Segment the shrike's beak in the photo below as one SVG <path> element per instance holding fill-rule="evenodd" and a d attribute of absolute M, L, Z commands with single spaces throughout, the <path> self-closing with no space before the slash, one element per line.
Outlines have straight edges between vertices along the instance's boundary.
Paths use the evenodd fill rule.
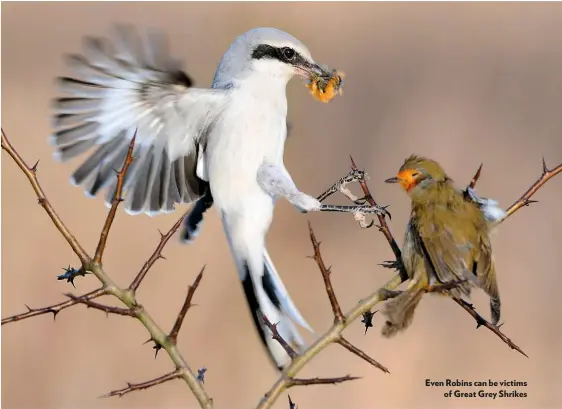
<path fill-rule="evenodd" d="M 399 181 L 398 177 L 391 177 L 393 178 L 386 179 L 385 182 L 386 183 L 398 183 Z"/>
<path fill-rule="evenodd" d="M 324 71 L 320 66 L 315 63 L 309 63 L 307 62 L 304 64 L 296 67 L 296 73 L 300 76 L 307 80 L 320 76 L 321 77 L 330 77 L 331 73 Z"/>

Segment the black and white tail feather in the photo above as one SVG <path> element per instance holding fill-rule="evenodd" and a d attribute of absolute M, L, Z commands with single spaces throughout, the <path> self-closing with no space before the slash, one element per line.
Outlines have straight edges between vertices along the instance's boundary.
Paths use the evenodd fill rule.
<path fill-rule="evenodd" d="M 125 159 L 130 141 L 136 135 L 133 161 L 126 176 L 124 188 L 125 199 L 124 206 L 127 213 L 155 215 L 173 211 L 176 203 L 195 203 L 181 234 L 182 241 L 190 241 L 198 234 L 203 215 L 213 204 L 211 192 L 201 161 L 209 129 L 228 104 L 228 88 L 193 88 L 192 80 L 168 54 L 167 38 L 159 32 L 151 30 L 143 40 L 132 28 L 120 26 L 115 28 L 115 38 L 112 43 L 103 39 L 87 38 L 84 43 L 85 54 L 67 56 L 67 62 L 74 76 L 59 78 L 58 83 L 61 91 L 69 95 L 54 102 L 53 133 L 49 141 L 55 148 L 54 157 L 61 162 L 70 160 L 96 147 L 95 151 L 73 172 L 71 183 L 82 187 L 87 195 L 92 197 L 107 187 L 106 205 L 110 205 L 116 186 L 115 169 L 120 169 Z M 255 325 L 275 364 L 281 369 L 287 362 L 288 356 L 271 336 L 260 317 L 263 312 L 272 323 L 279 323 L 278 330 L 287 341 L 301 345 L 305 344 L 290 319 L 311 330 L 294 305 L 279 277 L 266 250 L 264 251 L 264 277 L 258 278 L 239 267 L 239 271 Z"/>

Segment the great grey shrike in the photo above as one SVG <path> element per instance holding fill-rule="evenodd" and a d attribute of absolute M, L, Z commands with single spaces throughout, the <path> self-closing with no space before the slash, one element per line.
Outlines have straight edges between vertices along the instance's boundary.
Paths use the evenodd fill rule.
<path fill-rule="evenodd" d="M 114 41 L 85 38 L 85 54 L 68 56 L 67 61 L 75 76 L 59 78 L 60 90 L 71 95 L 55 101 L 54 131 L 50 140 L 55 149 L 55 157 L 62 162 L 71 159 L 96 146 L 97 150 L 72 174 L 71 182 L 82 187 L 92 197 L 108 186 L 106 204 L 110 203 L 116 187 L 115 169 L 120 169 L 125 159 L 130 141 L 136 132 L 134 157 L 124 182 L 125 210 L 130 214 L 144 213 L 152 215 L 173 211 L 176 203 L 195 203 L 181 233 L 184 241 L 190 241 L 197 233 L 205 211 L 214 205 L 219 212 L 255 325 L 276 366 L 282 370 L 290 358 L 264 325 L 261 313 L 272 323 L 278 323 L 278 332 L 288 342 L 301 347 L 304 343 L 293 322 L 311 330 L 295 306 L 272 263 L 265 247 L 265 237 L 271 223 L 275 200 L 282 196 L 301 211 L 337 211 L 370 214 L 382 212 L 379 207 L 323 205 L 316 199 L 298 190 L 283 163 L 284 145 L 287 133 L 287 112 L 286 85 L 295 74 L 309 80 L 312 75 L 330 76 L 315 63 L 306 47 L 291 35 L 274 28 L 255 28 L 236 38 L 221 59 L 210 89 L 192 87 L 192 80 L 168 54 L 165 36 L 153 30 L 140 37 L 132 28 L 116 27 Z"/>

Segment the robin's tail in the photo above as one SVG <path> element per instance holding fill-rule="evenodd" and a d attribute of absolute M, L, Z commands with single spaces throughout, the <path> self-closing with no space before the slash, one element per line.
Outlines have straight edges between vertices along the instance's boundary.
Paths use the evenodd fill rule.
<path fill-rule="evenodd" d="M 397 333 L 406 329 L 411 325 L 415 310 L 421 299 L 425 291 L 424 289 L 418 289 L 414 288 L 406 290 L 395 298 L 387 301 L 383 313 L 386 317 L 386 321 L 384 326 L 381 331 L 382 335 L 388 338 L 395 336 Z"/>

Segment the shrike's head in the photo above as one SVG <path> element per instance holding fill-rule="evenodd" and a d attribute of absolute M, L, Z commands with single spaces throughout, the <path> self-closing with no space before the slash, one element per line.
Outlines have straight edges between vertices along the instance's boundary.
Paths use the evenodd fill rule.
<path fill-rule="evenodd" d="M 308 79 L 313 75 L 330 75 L 315 63 L 308 49 L 298 40 L 289 34 L 275 28 L 255 28 L 241 35 L 233 42 L 222 58 L 215 77 L 215 83 L 225 84 L 233 80 L 242 81 L 249 78 L 270 77 L 286 83 L 295 75 Z"/>

